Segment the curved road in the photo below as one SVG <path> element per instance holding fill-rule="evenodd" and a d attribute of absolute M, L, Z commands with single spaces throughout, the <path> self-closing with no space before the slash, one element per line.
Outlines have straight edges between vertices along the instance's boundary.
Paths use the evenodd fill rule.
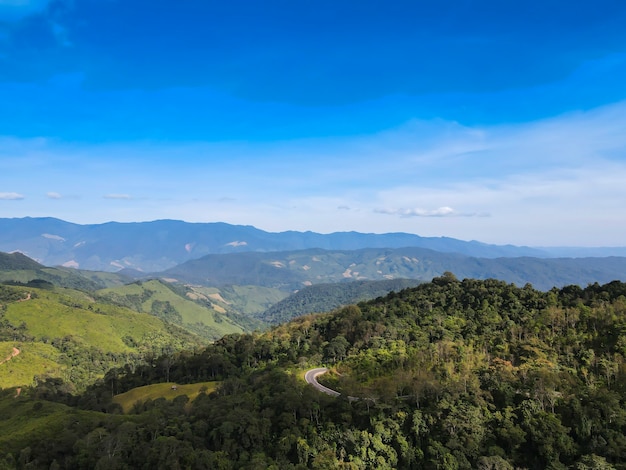
<path fill-rule="evenodd" d="M 317 377 L 324 374 L 324 373 L 328 372 L 329 368 L 315 368 L 308 370 L 305 374 L 305 381 L 321 392 L 334 397 L 337 397 L 341 395 L 341 393 L 335 390 L 329 388 L 321 384 L 317 381 Z M 378 400 L 375 398 L 362 398 L 351 396 L 347 396 L 347 399 L 352 402 L 353 401 L 364 400 L 374 402 Z M 408 394 L 407 396 L 395 397 L 398 399 L 406 399 L 411 397 Z"/>
<path fill-rule="evenodd" d="M 309 370 L 305 373 L 305 378 L 306 382 L 310 384 L 319 391 L 335 397 L 339 396 L 341 393 L 331 389 L 321 384 L 317 381 L 317 377 L 327 372 L 329 370 L 326 368 L 317 368 Z"/>

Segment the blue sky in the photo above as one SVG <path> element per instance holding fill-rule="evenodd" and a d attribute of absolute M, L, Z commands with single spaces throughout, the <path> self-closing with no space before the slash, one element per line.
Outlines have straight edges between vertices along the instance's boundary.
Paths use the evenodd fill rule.
<path fill-rule="evenodd" d="M 236 1 L 0 0 L 0 217 L 51 216 L 79 223 L 173 219 L 253 225 L 266 230 L 402 232 L 532 246 L 626 246 L 626 3 L 622 1 L 385 1 L 292 0 Z"/>

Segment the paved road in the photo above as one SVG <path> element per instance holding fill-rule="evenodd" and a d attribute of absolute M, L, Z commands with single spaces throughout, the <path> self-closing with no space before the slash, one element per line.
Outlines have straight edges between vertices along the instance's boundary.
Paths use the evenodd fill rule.
<path fill-rule="evenodd" d="M 335 397 L 340 395 L 340 392 L 338 392 L 318 383 L 317 378 L 318 376 L 322 375 L 329 370 L 326 368 L 316 368 L 310 370 L 306 372 L 305 377 L 306 382 L 310 384 L 314 387 L 319 391 Z"/>
<path fill-rule="evenodd" d="M 309 370 L 305 373 L 305 381 L 310 384 L 319 391 L 327 394 L 331 396 L 337 397 L 341 395 L 341 393 L 335 390 L 333 390 L 317 382 L 317 377 L 327 372 L 329 370 L 326 368 L 316 368 Z M 362 398 L 351 396 L 347 396 L 347 399 L 351 402 L 360 400 L 364 400 L 372 402 L 376 402 L 378 400 L 375 398 Z M 395 397 L 399 399 L 406 399 L 412 397 L 408 394 L 407 396 Z"/>

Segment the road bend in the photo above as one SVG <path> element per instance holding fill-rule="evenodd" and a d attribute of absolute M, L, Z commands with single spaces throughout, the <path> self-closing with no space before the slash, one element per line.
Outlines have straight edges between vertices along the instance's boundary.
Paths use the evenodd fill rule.
<path fill-rule="evenodd" d="M 331 389 L 321 384 L 317 380 L 317 378 L 327 372 L 329 370 L 326 368 L 316 368 L 307 371 L 305 375 L 305 381 L 310 384 L 319 391 L 328 395 L 336 397 L 340 395 L 340 392 Z"/>

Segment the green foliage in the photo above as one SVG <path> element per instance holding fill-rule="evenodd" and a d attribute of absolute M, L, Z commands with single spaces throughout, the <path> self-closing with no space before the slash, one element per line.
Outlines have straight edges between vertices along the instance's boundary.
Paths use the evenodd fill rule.
<path fill-rule="evenodd" d="M 192 401 L 201 393 L 212 393 L 217 387 L 220 382 L 204 382 L 182 385 L 171 382 L 166 382 L 134 388 L 128 391 L 115 396 L 112 401 L 120 405 L 125 413 L 127 413 L 134 409 L 139 410 L 147 406 L 146 403 L 152 401 L 162 398 L 169 400 L 173 400 L 178 397 L 185 396 Z"/>
<path fill-rule="evenodd" d="M 34 287 L 40 287 L 32 284 L 33 282 L 38 283 L 46 282 L 55 286 L 86 291 L 92 291 L 101 287 L 101 285 L 75 271 L 67 269 L 41 267 L 37 269 L 25 269 L 2 271 L 0 269 L 0 283 L 18 285 L 30 285 Z"/>
<path fill-rule="evenodd" d="M 201 350 L 165 354 L 142 366 L 113 369 L 76 400 L 82 408 L 120 412 L 119 406 L 111 403 L 111 395 L 134 389 L 140 396 L 148 390 L 135 387 L 172 381 L 181 384 L 222 380 L 212 393 L 199 393 L 196 398 L 150 398 L 123 419 L 91 421 L 79 430 L 68 425 L 67 443 L 57 443 L 64 453 L 36 446 L 42 434 L 33 427 L 10 445 L 4 459 L 32 463 L 33 468 L 49 468 L 54 460 L 63 468 L 346 468 L 452 468 L 463 469 L 626 468 L 626 286 L 620 282 L 540 291 L 495 280 L 458 279 L 449 273 L 422 285 L 324 314 L 304 316 L 262 333 L 227 335 Z M 303 383 L 300 370 L 322 363 L 334 368 L 330 384 L 343 394 L 337 398 L 328 396 Z M 62 385 L 47 381 L 28 393 L 60 398 L 51 393 Z M 28 423 L 29 415 L 22 409 L 22 418 Z M 40 421 L 44 429 L 55 424 Z"/>
<path fill-rule="evenodd" d="M 226 310 L 220 306 L 215 306 L 209 302 L 204 304 L 197 302 L 197 294 L 187 288 L 156 280 L 138 281 L 122 286 L 101 290 L 96 293 L 99 299 L 129 308 L 138 312 L 149 313 L 168 322 L 175 324 L 209 340 L 217 339 L 227 334 L 244 332 L 244 327 L 237 322 L 238 318 L 226 314 Z"/>
<path fill-rule="evenodd" d="M 247 285 L 232 285 L 219 288 L 204 288 L 205 289 L 221 296 L 227 304 L 232 306 L 235 310 L 245 315 L 253 315 L 257 316 L 266 310 L 271 306 L 279 302 L 287 297 L 288 293 L 278 289 L 259 286 Z M 201 291 L 204 289 L 198 286 L 195 290 Z"/>
<path fill-rule="evenodd" d="M 60 350 L 51 345 L 38 342 L 16 341 L 0 341 L 0 362 L 10 356 L 15 348 L 19 349 L 19 354 L 0 365 L 0 388 L 8 388 L 23 385 L 31 385 L 48 376 L 63 377 L 68 375 L 68 363 L 62 359 Z"/>
<path fill-rule="evenodd" d="M 44 267 L 32 259 L 26 256 L 19 252 L 9 253 L 0 252 L 0 271 L 23 270 L 36 270 Z"/>
<path fill-rule="evenodd" d="M 330 311 L 343 306 L 384 296 L 393 291 L 397 291 L 418 285 L 422 281 L 405 279 L 394 279 L 381 281 L 356 281 L 327 284 L 320 284 L 306 287 L 273 305 L 258 317 L 272 324 L 282 323 L 295 317 L 310 314 Z"/>
<path fill-rule="evenodd" d="M 165 275 L 189 283 L 206 286 L 255 285 L 292 292 L 309 285 L 365 280 L 413 279 L 428 280 L 452 270 L 460 277 L 483 279 L 495 277 L 519 285 L 530 283 L 542 290 L 548 290 L 554 286 L 563 286 L 573 284 L 584 285 L 590 282 L 606 282 L 616 279 L 623 279 L 626 271 L 626 257 L 586 258 L 558 258 L 546 259 L 525 257 L 480 258 L 465 256 L 457 253 L 433 251 L 421 248 L 407 247 L 403 248 L 370 248 L 354 250 L 331 250 L 315 249 L 275 252 L 249 252 L 208 255 L 199 259 L 188 261 L 165 271 Z"/>
<path fill-rule="evenodd" d="M 68 386 L 70 390 L 83 389 L 101 377 L 112 367 L 134 366 L 145 363 L 167 351 L 177 351 L 183 348 L 196 347 L 203 344 L 199 338 L 165 323 L 154 316 L 136 313 L 127 309 L 95 301 L 83 292 L 60 289 L 44 289 L 10 286 L 0 286 L 0 362 L 0 387 L 13 387 L 39 384 L 50 378 L 61 378 Z M 14 348 L 18 348 L 19 354 L 3 362 Z"/>

